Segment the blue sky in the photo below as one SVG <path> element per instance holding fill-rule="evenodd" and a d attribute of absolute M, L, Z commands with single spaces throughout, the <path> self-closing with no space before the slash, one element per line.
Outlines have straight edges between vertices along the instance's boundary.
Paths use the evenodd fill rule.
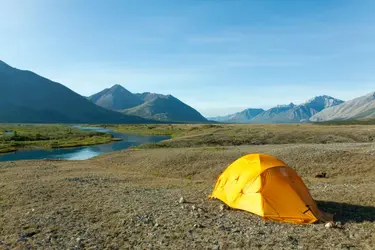
<path fill-rule="evenodd" d="M 17 68 L 28 69 L 60 83 L 83 95 L 89 95 L 115 84 L 120 84 L 133 92 L 155 92 L 174 95 L 207 116 L 223 115 L 251 107 L 258 108 L 269 108 L 278 104 L 300 103 L 317 95 L 325 94 L 346 100 L 368 93 L 375 90 L 375 1 L 329 0 L 262 1 L 238 0 L 136 0 L 132 1 L 120 0 L 94 1 L 78 0 L 0 0 L 0 59 Z"/>

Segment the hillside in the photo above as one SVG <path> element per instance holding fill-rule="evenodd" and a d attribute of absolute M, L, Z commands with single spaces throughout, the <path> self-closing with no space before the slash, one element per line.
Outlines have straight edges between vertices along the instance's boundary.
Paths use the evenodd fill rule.
<path fill-rule="evenodd" d="M 122 111 L 126 114 L 139 116 L 144 118 L 165 121 L 188 122 L 207 122 L 207 120 L 197 111 L 191 107 L 184 103 L 178 99 L 170 95 L 157 95 L 147 101 L 141 105 L 133 108 Z"/>
<path fill-rule="evenodd" d="M 375 118 L 375 92 L 373 92 L 368 94 L 343 103 L 337 106 L 326 109 L 310 118 L 310 121 L 315 122 L 335 120 L 347 120 L 352 119 L 371 118 Z"/>
<path fill-rule="evenodd" d="M 89 101 L 85 98 L 66 87 L 29 71 L 21 70 L 11 67 L 4 62 L 0 61 L 0 122 L 7 123 L 7 122 L 20 123 L 139 123 L 148 121 L 137 117 L 128 116 L 102 108 Z"/>
<path fill-rule="evenodd" d="M 105 89 L 100 92 L 93 95 L 88 98 L 92 102 L 104 108 L 114 110 L 121 110 L 131 108 L 139 105 L 144 102 L 140 97 L 130 92 L 120 85 L 115 85 L 110 88 Z"/>
<path fill-rule="evenodd" d="M 89 97 L 89 100 L 100 106 L 116 111 L 120 111 L 124 114 L 162 121 L 175 122 L 207 122 L 207 120 L 197 111 L 173 96 L 147 92 L 143 93 L 137 93 L 133 94 L 120 85 L 116 85 L 111 88 L 102 91 Z"/>
<path fill-rule="evenodd" d="M 250 108 L 243 110 L 243 111 L 228 115 L 224 116 L 212 117 L 208 117 L 209 120 L 218 121 L 216 122 L 233 123 L 246 123 L 250 120 L 264 111 L 263 109 L 256 109 Z"/>
<path fill-rule="evenodd" d="M 142 99 L 144 103 L 145 102 L 153 100 L 159 97 L 165 97 L 165 95 L 161 94 L 146 92 L 143 93 L 136 93 L 135 95 L 141 99 Z"/>
<path fill-rule="evenodd" d="M 223 122 L 236 123 L 294 123 L 305 122 L 309 120 L 309 118 L 326 108 L 337 105 L 343 103 L 343 101 L 334 98 L 326 95 L 315 97 L 302 104 L 298 105 L 291 103 L 287 105 L 279 105 L 270 109 L 261 111 L 258 109 L 248 109 L 241 112 L 226 116 L 221 117 L 217 117 L 209 118 L 215 121 Z"/>

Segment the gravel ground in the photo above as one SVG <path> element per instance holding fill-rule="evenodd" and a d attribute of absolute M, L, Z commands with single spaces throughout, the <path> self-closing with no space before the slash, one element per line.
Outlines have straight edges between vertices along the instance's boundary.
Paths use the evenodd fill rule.
<path fill-rule="evenodd" d="M 0 163 L 0 249 L 375 249 L 375 185 L 373 179 L 375 175 L 375 146 L 371 143 L 348 143 L 344 144 L 268 145 L 262 146 L 216 147 L 128 150 L 109 154 L 85 161 L 25 161 Z M 256 152 L 269 153 L 283 160 L 301 175 L 321 209 L 335 214 L 336 227 L 326 229 L 323 223 L 309 225 L 297 225 L 267 221 L 249 213 L 224 207 L 220 201 L 208 199 L 218 174 L 240 155 Z M 318 179 L 313 176 L 326 171 L 328 178 Z"/>

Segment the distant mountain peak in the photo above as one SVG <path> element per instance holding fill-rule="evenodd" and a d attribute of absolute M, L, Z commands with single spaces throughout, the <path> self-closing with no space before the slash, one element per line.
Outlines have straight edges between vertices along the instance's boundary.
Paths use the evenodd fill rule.
<path fill-rule="evenodd" d="M 375 92 L 370 92 L 372 93 L 344 102 L 339 105 L 332 106 L 316 114 L 310 118 L 310 121 L 317 122 L 321 121 L 338 120 L 358 119 L 363 118 L 375 118 Z"/>
<path fill-rule="evenodd" d="M 89 97 L 89 100 L 98 105 L 105 108 L 113 110 L 121 110 L 131 108 L 139 105 L 143 103 L 142 99 L 138 96 L 132 93 L 119 84 L 115 84 L 115 85 Z"/>
<path fill-rule="evenodd" d="M 246 115 L 246 110 L 241 112 L 230 115 L 218 117 L 213 117 L 209 119 L 221 122 L 228 122 L 251 123 L 292 123 L 308 121 L 309 118 L 315 114 L 326 108 L 337 105 L 342 103 L 343 101 L 334 98 L 330 96 L 324 95 L 320 95 L 322 96 L 317 96 L 309 100 L 304 103 L 297 105 L 292 102 L 288 104 L 278 105 L 274 107 L 267 110 L 256 110 L 252 114 L 256 115 Z"/>
<path fill-rule="evenodd" d="M 326 108 L 338 105 L 344 102 L 344 101 L 337 99 L 327 95 L 320 95 L 322 96 L 317 96 L 311 99 L 310 99 L 303 104 L 300 105 L 308 106 L 311 108 L 315 109 L 318 112 Z"/>
<path fill-rule="evenodd" d="M 123 113 L 137 116 L 149 119 L 168 121 L 199 122 L 206 122 L 207 120 L 197 111 L 170 94 L 166 95 L 148 92 L 134 94 L 130 92 L 122 86 L 117 84 L 88 98 L 96 104 L 105 108 L 123 112 Z"/>
<path fill-rule="evenodd" d="M 280 105 L 275 106 L 277 107 L 275 108 L 291 108 L 297 106 L 295 104 L 291 102 L 292 103 Z"/>
<path fill-rule="evenodd" d="M 339 100 L 331 96 L 325 95 L 318 95 L 320 96 L 316 96 L 306 101 L 305 103 L 311 103 L 309 102 L 319 101 L 323 99 L 334 99 Z"/>
<path fill-rule="evenodd" d="M 122 85 L 118 84 L 116 84 L 114 85 L 109 89 L 125 89 Z"/>

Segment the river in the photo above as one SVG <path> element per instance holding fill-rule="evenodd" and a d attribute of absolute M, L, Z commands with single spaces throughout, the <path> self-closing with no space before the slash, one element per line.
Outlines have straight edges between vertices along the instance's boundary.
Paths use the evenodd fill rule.
<path fill-rule="evenodd" d="M 102 154 L 120 150 L 126 149 L 132 146 L 136 146 L 147 143 L 153 143 L 172 138 L 169 136 L 144 136 L 133 134 L 126 134 L 112 131 L 108 129 L 97 127 L 89 127 L 73 126 L 83 130 L 94 130 L 94 131 L 111 133 L 114 137 L 122 139 L 122 141 L 118 141 L 105 144 L 70 148 L 50 149 L 22 149 L 12 153 L 0 154 L 0 161 L 13 161 L 20 160 L 43 159 L 52 159 L 75 160 L 85 160 Z"/>

